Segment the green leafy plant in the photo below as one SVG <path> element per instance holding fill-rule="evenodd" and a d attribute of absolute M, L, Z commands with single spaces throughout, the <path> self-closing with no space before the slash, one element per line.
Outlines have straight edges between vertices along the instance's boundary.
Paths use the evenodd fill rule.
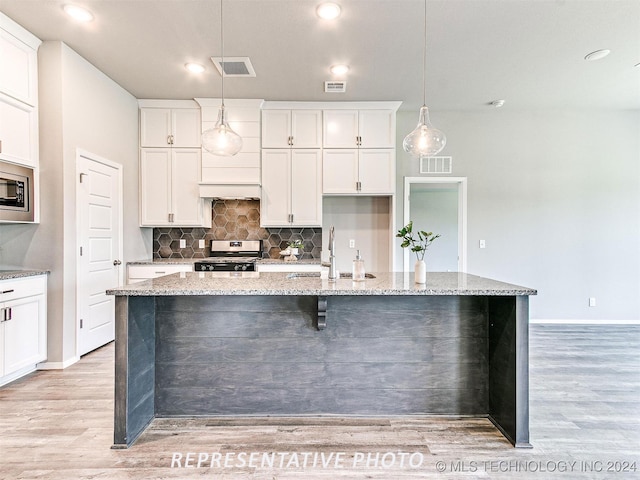
<path fill-rule="evenodd" d="M 413 221 L 410 221 L 409 223 L 397 232 L 396 237 L 402 239 L 401 248 L 409 248 L 415 253 L 418 260 L 423 260 L 426 251 L 433 241 L 440 237 L 440 234 L 433 234 L 433 232 L 419 231 L 413 232 Z"/>
<path fill-rule="evenodd" d="M 296 240 L 292 240 L 288 242 L 288 246 L 291 248 L 303 248 L 303 244 L 302 240 L 298 240 L 300 239 Z"/>

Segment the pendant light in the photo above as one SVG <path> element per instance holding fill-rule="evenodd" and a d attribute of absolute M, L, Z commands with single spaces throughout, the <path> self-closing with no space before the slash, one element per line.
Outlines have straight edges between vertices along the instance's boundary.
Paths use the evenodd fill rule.
<path fill-rule="evenodd" d="M 406 136 L 403 142 L 403 149 L 408 153 L 416 157 L 429 156 L 437 155 L 444 147 L 446 143 L 446 138 L 445 134 L 431 125 L 430 121 L 428 108 L 426 105 L 426 65 L 427 43 L 427 0 L 424 1 L 424 48 L 423 71 L 423 82 L 424 86 L 423 99 L 423 105 L 420 109 L 419 118 L 419 122 L 416 128 Z"/>
<path fill-rule="evenodd" d="M 230 127 L 226 119 L 224 100 L 224 80 L 225 76 L 224 67 L 224 46 L 223 23 L 223 0 L 220 0 L 220 19 L 221 55 L 221 75 L 222 79 L 221 100 L 221 104 L 217 121 L 214 127 L 205 131 L 202 135 L 202 145 L 205 150 L 215 155 L 222 156 L 231 156 L 235 155 L 241 150 L 243 142 L 241 137 Z"/>

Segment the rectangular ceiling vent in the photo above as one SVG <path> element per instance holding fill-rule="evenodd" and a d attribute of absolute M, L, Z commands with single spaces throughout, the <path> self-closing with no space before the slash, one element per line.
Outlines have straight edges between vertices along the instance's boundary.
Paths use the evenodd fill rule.
<path fill-rule="evenodd" d="M 424 156 L 420 158 L 420 174 L 452 174 L 452 156 Z"/>
<path fill-rule="evenodd" d="M 223 65 L 221 57 L 211 57 L 212 61 L 221 75 L 224 67 L 224 75 L 227 77 L 256 77 L 256 74 L 249 57 L 228 57 L 225 56 Z"/>
<path fill-rule="evenodd" d="M 325 93 L 346 93 L 346 81 L 324 81 L 324 89 Z"/>

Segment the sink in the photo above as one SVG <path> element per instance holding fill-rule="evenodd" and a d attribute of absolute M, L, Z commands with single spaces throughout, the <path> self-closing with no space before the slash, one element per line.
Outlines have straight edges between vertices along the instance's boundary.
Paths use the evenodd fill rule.
<path fill-rule="evenodd" d="M 352 277 L 352 273 L 346 273 L 340 272 L 340 278 L 351 279 Z M 365 273 L 365 278 L 369 278 L 371 279 L 376 278 L 376 276 L 370 273 Z"/>

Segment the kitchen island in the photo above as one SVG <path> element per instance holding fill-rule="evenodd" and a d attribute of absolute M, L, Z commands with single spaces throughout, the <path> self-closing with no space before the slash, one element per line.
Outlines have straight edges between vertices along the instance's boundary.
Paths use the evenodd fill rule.
<path fill-rule="evenodd" d="M 114 448 L 125 448 L 133 444 L 154 418 L 204 416 L 321 416 L 458 415 L 487 416 L 516 447 L 528 447 L 528 297 L 537 291 L 467 274 L 430 272 L 426 285 L 415 285 L 412 274 L 380 273 L 359 283 L 343 277 L 334 283 L 313 274 L 197 272 L 178 273 L 107 291 L 116 297 L 116 378 Z"/>

